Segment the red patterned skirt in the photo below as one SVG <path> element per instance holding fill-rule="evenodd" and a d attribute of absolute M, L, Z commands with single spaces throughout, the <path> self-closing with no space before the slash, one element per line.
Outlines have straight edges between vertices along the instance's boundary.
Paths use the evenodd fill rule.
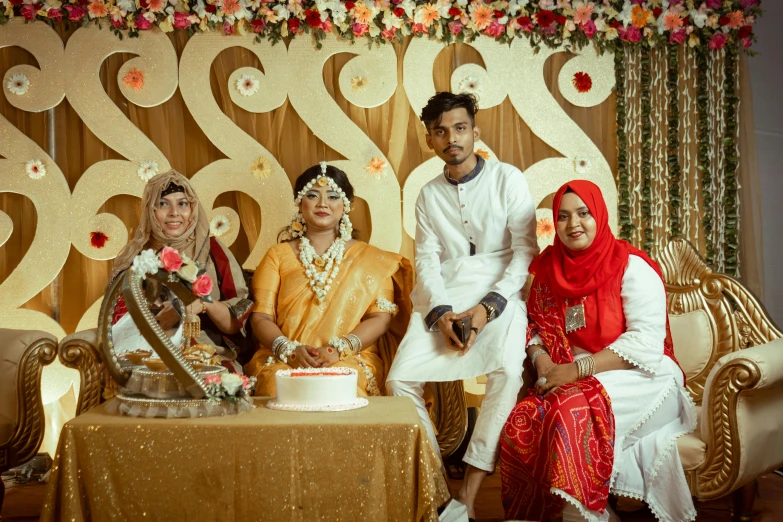
<path fill-rule="evenodd" d="M 562 512 L 564 500 L 551 492 L 552 488 L 560 490 L 577 500 L 590 510 L 603 512 L 607 502 L 614 458 L 614 419 L 608 394 L 598 380 L 592 377 L 559 388 L 545 398 L 530 390 L 529 395 L 514 408 L 505 425 L 501 438 L 501 458 L 502 498 L 506 517 L 510 519 L 545 520 Z"/>

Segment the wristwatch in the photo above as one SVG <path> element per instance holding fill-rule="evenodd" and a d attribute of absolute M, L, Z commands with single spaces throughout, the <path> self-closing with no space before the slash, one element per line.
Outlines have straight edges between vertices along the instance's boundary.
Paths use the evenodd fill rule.
<path fill-rule="evenodd" d="M 491 321 L 497 317 L 497 311 L 491 304 L 484 302 L 479 303 L 486 309 L 487 315 L 487 323 L 491 322 Z"/>

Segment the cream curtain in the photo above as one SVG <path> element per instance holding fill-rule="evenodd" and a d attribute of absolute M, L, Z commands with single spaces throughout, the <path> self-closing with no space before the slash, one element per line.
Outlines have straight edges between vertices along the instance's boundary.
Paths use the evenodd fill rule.
<path fill-rule="evenodd" d="M 223 51 L 213 63 L 211 73 L 212 94 L 227 116 L 274 155 L 293 181 L 303 170 L 319 161 L 341 159 L 339 155 L 314 136 L 287 101 L 277 110 L 261 114 L 250 113 L 233 104 L 227 91 L 227 77 L 240 66 L 262 67 L 253 53 L 238 47 Z M 383 151 L 402 184 L 413 169 L 434 155 L 425 146 L 424 130 L 410 106 L 402 85 L 402 60 L 409 41 L 395 47 L 398 57 L 398 88 L 392 97 L 380 107 L 365 109 L 350 104 L 339 92 L 337 75 L 351 57 L 339 54 L 327 60 L 323 75 L 327 89 L 350 119 Z M 109 96 L 133 123 L 151 139 L 175 168 L 189 177 L 208 164 L 224 157 L 202 132 L 187 109 L 178 90 L 168 102 L 150 109 L 133 106 L 121 95 L 116 81 L 118 69 L 131 55 L 112 55 L 103 64 L 100 77 Z M 741 125 L 740 136 L 742 199 L 742 280 L 758 294 L 762 267 L 759 191 L 748 76 L 743 64 L 741 79 Z M 49 287 L 25 305 L 44 312 L 59 310 L 61 323 L 66 332 L 72 332 L 86 309 L 102 295 L 112 262 L 91 260 L 73 248 L 58 279 L 60 291 L 53 293 Z M 478 121 L 484 142 L 504 161 L 523 169 L 543 159 L 560 155 L 534 135 L 506 99 L 500 106 L 479 112 Z M 121 158 L 87 129 L 66 99 L 55 110 L 55 159 L 65 175 L 71 190 L 87 167 L 105 159 Z M 565 101 L 556 88 L 558 71 L 570 57 L 562 52 L 549 59 L 545 71 L 547 84 L 561 106 L 600 149 L 614 172 L 617 164 L 614 94 L 598 107 L 578 108 Z M 4 280 L 26 253 L 35 232 L 35 210 L 29 199 L 5 192 L 0 195 L 0 209 L 11 217 L 15 228 L 8 242 L 0 249 L 0 281 Z M 261 228 L 259 209 L 255 201 L 240 192 L 222 194 L 214 205 L 235 207 L 242 221 L 242 231 L 231 249 L 240 261 L 247 257 Z M 437 90 L 449 90 L 451 72 L 463 63 L 482 63 L 479 53 L 467 45 L 453 45 L 439 54 L 432 72 Z M 18 111 L 0 96 L 0 113 L 47 151 L 47 115 Z M 131 231 L 139 220 L 139 199 L 128 196 L 115 196 L 101 210 L 119 216 Z M 0 72 L 21 63 L 36 64 L 30 55 L 17 47 L 0 50 Z M 353 222 L 366 238 L 371 231 L 365 205 L 359 201 Z M 187 42 L 186 36 L 180 33 L 170 36 L 179 56 Z M 405 234 L 401 254 L 413 256 L 413 241 Z M 683 171 L 684 183 L 698 190 L 694 172 Z"/>

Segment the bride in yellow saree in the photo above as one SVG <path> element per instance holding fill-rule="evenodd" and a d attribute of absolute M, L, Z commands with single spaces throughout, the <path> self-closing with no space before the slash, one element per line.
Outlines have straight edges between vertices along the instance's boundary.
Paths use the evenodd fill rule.
<path fill-rule="evenodd" d="M 288 240 L 270 248 L 255 272 L 252 287 L 255 302 L 251 316 L 253 331 L 259 346 L 244 372 L 258 378 L 256 395 L 275 396 L 275 371 L 283 369 L 317 367 L 346 367 L 356 369 L 359 377 L 357 393 L 361 396 L 382 394 L 386 374 L 409 321 L 411 309 L 409 298 L 412 286 L 412 271 L 409 261 L 397 254 L 384 251 L 352 238 L 352 228 L 348 215 L 354 192 L 346 174 L 337 168 L 322 163 L 307 170 L 297 179 L 294 189 L 297 214 L 286 232 Z"/>

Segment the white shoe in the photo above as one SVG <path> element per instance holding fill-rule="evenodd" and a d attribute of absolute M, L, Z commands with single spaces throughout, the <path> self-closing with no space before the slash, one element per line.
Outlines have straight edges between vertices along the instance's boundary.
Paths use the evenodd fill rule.
<path fill-rule="evenodd" d="M 439 516 L 439 522 L 469 522 L 467 507 L 459 502 L 455 499 L 452 499 L 447 505 L 444 510 Z"/>

